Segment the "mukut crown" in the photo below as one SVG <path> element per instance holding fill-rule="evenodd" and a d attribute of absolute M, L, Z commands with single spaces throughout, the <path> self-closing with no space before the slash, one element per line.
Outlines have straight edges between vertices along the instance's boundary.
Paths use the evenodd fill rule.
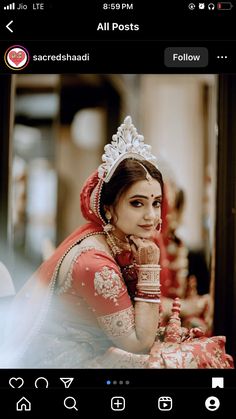
<path fill-rule="evenodd" d="M 157 168 L 157 161 L 155 156 L 151 154 L 151 146 L 144 143 L 144 139 L 143 135 L 138 134 L 136 127 L 133 125 L 131 117 L 127 116 L 124 120 L 124 122 L 119 126 L 116 134 L 112 136 L 112 140 L 110 144 L 107 144 L 104 148 L 105 153 L 102 156 L 102 161 L 105 162 L 101 164 L 98 169 L 98 174 L 99 178 L 103 179 L 106 183 L 110 180 L 115 170 L 121 161 L 127 158 L 134 158 L 141 161 L 146 160 L 153 164 Z"/>

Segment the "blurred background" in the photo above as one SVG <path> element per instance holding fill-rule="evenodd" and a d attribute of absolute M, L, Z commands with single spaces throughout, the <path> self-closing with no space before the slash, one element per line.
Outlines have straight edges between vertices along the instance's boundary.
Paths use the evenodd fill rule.
<path fill-rule="evenodd" d="M 3 76 L 0 81 L 1 95 L 0 131 L 2 148 L 0 193 L 1 203 L 1 219 L 0 259 L 14 279 L 14 285 L 16 292 L 36 268 L 68 234 L 84 222 L 80 210 L 80 190 L 85 180 L 100 164 L 104 146 L 109 141 L 126 115 L 130 115 L 139 133 L 144 135 L 146 143 L 150 144 L 156 156 L 166 184 L 167 207 L 166 212 L 169 227 L 175 238 L 166 244 L 170 259 L 176 251 L 176 243 L 181 243 L 181 258 L 187 262 L 181 265 L 181 276 L 194 278 L 198 294 L 210 293 L 212 301 L 209 323 L 213 326 L 214 316 L 216 270 L 215 263 L 218 199 L 219 141 L 218 137 L 219 123 L 219 77 L 215 75 L 200 75 L 96 74 L 40 75 L 20 74 L 12 76 Z M 215 323 L 215 329 L 221 331 L 221 321 Z M 8 293 L 2 290 L 2 297 Z"/>

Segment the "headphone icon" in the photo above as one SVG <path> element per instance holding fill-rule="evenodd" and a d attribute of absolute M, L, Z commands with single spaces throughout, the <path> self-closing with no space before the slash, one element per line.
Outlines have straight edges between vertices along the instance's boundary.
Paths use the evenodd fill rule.
<path fill-rule="evenodd" d="M 214 10 L 215 9 L 215 5 L 213 3 L 209 3 L 208 6 L 209 11 L 210 10 Z"/>

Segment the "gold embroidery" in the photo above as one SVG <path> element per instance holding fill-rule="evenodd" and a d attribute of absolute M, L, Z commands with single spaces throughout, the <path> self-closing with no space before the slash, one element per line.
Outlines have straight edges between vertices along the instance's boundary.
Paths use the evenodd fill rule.
<path fill-rule="evenodd" d="M 120 277 L 113 269 L 109 269 L 107 266 L 103 267 L 101 271 L 95 273 L 94 281 L 94 285 L 95 291 L 98 295 L 100 295 L 106 299 L 109 299 L 116 303 L 117 303 L 117 298 L 119 294 L 123 288 L 123 284 Z"/>
<path fill-rule="evenodd" d="M 134 329 L 135 328 L 134 323 L 134 309 L 132 306 L 127 309 L 108 315 L 102 316 L 97 319 L 100 325 L 109 337 L 114 338 L 115 338 L 130 334 Z"/>
<path fill-rule="evenodd" d="M 78 250 L 72 259 L 69 266 L 69 269 L 65 277 L 62 277 L 62 281 L 58 280 L 58 286 L 57 291 L 56 291 L 58 295 L 60 295 L 67 292 L 72 286 L 73 278 L 72 276 L 74 265 L 75 264 L 79 256 L 83 253 L 94 249 L 94 247 L 90 246 L 86 246 L 88 247 L 78 247 Z"/>
<path fill-rule="evenodd" d="M 60 295 L 67 292 L 72 286 L 73 280 L 72 274 L 73 272 L 74 264 L 78 262 L 78 259 L 80 255 L 88 251 L 93 250 L 97 250 L 102 252 L 109 256 L 111 255 L 103 249 L 105 248 L 101 248 L 93 246 L 83 246 L 79 245 L 78 247 L 77 245 L 77 252 L 69 264 L 69 268 L 67 273 L 60 279 L 61 278 L 58 278 L 56 294 Z M 87 267 L 84 269 L 87 271 L 91 268 Z M 82 287 L 86 284 L 82 283 Z"/>

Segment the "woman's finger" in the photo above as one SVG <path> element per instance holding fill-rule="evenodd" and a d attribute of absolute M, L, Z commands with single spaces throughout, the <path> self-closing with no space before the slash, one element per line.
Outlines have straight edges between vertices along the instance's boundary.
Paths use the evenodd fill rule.
<path fill-rule="evenodd" d="M 134 236 L 130 236 L 130 239 L 131 243 L 134 243 L 136 247 L 137 248 L 143 245 L 143 243 L 141 239 Z"/>
<path fill-rule="evenodd" d="M 137 249 L 135 245 L 133 244 L 131 244 L 131 250 L 134 256 L 138 255 L 137 254 Z"/>

